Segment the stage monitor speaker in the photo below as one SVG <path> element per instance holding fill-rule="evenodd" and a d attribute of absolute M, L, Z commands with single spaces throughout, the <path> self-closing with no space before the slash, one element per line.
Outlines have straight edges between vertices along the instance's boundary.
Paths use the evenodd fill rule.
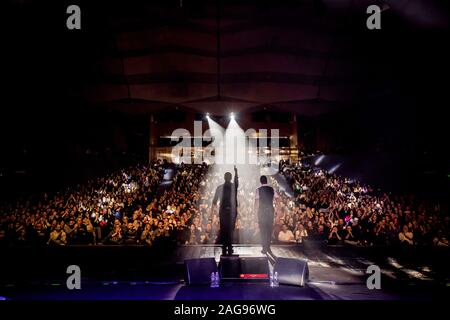
<path fill-rule="evenodd" d="M 218 272 L 217 264 L 214 258 L 200 258 L 198 259 L 187 259 L 184 261 L 185 267 L 185 280 L 188 285 L 210 285 L 211 281 L 211 272 Z"/>
<path fill-rule="evenodd" d="M 274 267 L 274 272 L 278 272 L 278 283 L 283 284 L 301 286 L 303 287 L 309 279 L 309 271 L 308 264 L 306 260 L 299 259 L 285 258 L 277 258 Z"/>
<path fill-rule="evenodd" d="M 268 281 L 269 277 L 269 263 L 267 257 L 240 257 L 235 255 L 233 256 L 221 256 L 219 267 L 221 279 L 225 281 L 234 281 L 238 280 L 249 281 Z"/>

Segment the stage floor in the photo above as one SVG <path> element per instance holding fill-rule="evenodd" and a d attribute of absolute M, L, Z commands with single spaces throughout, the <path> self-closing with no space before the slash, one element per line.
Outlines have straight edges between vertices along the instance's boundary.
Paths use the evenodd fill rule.
<path fill-rule="evenodd" d="M 300 287 L 281 285 L 277 288 L 272 288 L 266 283 L 224 283 L 218 288 L 186 286 L 183 281 L 184 259 L 214 257 L 219 262 L 221 251 L 220 246 L 205 246 L 180 246 L 162 258 L 153 260 L 154 269 L 148 274 L 139 269 L 139 263 L 135 261 L 119 272 L 109 272 L 83 275 L 82 290 L 67 290 L 64 278 L 45 278 L 25 283 L 7 282 L 0 287 L 0 296 L 13 300 L 227 300 L 407 300 L 429 300 L 439 295 L 448 294 L 448 275 L 443 275 L 428 263 L 425 267 L 419 260 L 410 261 L 392 257 L 379 251 L 369 253 L 356 249 L 344 250 L 340 248 L 313 246 L 273 246 L 272 250 L 276 257 L 307 259 L 310 272 L 310 280 L 305 287 Z M 381 290 L 369 290 L 366 285 L 367 276 L 366 269 L 371 264 L 377 264 L 382 269 Z M 236 245 L 235 253 L 242 257 L 262 257 L 260 246 Z"/>

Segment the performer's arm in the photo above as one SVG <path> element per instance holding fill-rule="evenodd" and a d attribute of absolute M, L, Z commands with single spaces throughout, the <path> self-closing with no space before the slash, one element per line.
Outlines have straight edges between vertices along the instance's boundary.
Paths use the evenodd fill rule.
<path fill-rule="evenodd" d="M 235 214 L 235 218 L 237 217 L 238 201 L 237 202 L 238 188 L 239 183 L 238 178 L 238 174 L 236 166 L 234 166 L 234 178 L 235 190 L 234 194 L 236 207 Z"/>
<path fill-rule="evenodd" d="M 255 194 L 254 210 L 255 213 L 257 213 L 259 208 L 258 206 L 259 204 L 259 189 L 260 188 L 256 189 Z"/>
<path fill-rule="evenodd" d="M 238 176 L 238 172 L 236 166 L 234 166 L 234 171 L 235 175 L 234 176 L 235 190 L 237 191 L 239 184 Z"/>
<path fill-rule="evenodd" d="M 220 189 L 221 191 L 221 186 L 218 186 L 216 189 L 214 197 L 212 202 L 212 206 L 214 207 L 216 206 L 218 201 L 219 201 L 219 198 L 221 193 Z"/>

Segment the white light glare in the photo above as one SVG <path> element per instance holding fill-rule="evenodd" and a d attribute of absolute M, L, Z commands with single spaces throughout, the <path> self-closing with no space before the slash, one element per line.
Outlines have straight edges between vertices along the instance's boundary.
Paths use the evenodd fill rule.
<path fill-rule="evenodd" d="M 325 157 L 325 155 L 320 155 L 322 156 L 319 156 L 316 160 L 314 164 L 317 166 L 322 162 Z"/>

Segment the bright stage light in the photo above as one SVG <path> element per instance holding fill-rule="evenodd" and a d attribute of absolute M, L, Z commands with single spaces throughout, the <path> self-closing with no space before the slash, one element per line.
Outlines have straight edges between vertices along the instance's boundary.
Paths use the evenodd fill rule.
<path fill-rule="evenodd" d="M 235 119 L 235 116 L 233 112 L 231 112 L 230 115 L 230 119 L 233 120 Z"/>
<path fill-rule="evenodd" d="M 320 156 L 316 159 L 314 164 L 317 166 L 322 162 L 325 157 L 325 155 L 322 155 Z"/>
<path fill-rule="evenodd" d="M 328 172 L 330 174 L 334 174 L 339 167 L 340 167 L 342 163 L 340 163 L 336 165 L 331 168 Z"/>
<path fill-rule="evenodd" d="M 248 150 L 246 133 L 244 131 L 239 125 L 234 118 L 234 114 L 233 113 L 230 115 L 231 119 L 225 131 L 224 139 L 225 145 L 224 153 L 225 157 L 224 159 L 226 163 L 230 165 L 242 164 L 249 164 L 248 154 L 247 152 Z"/>
<path fill-rule="evenodd" d="M 205 133 L 205 137 L 210 137 L 211 144 L 210 144 L 204 149 L 204 153 L 203 158 L 207 160 L 206 163 L 223 163 L 224 155 L 224 151 L 223 149 L 225 130 L 221 125 L 216 122 L 208 115 L 207 118 L 209 129 Z"/>
<path fill-rule="evenodd" d="M 209 119 L 210 117 L 209 111 L 207 114 L 206 112 L 206 118 Z"/>

